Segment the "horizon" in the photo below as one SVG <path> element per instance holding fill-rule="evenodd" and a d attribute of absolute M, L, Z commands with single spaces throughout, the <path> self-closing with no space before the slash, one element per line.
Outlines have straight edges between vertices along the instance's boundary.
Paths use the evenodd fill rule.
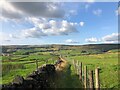
<path fill-rule="evenodd" d="M 40 46 L 53 45 L 60 45 L 73 46 L 80 46 L 93 45 L 120 45 L 120 43 L 101 43 L 99 44 L 83 44 L 77 45 L 79 44 L 75 45 L 77 44 L 72 45 L 74 44 L 35 44 L 31 45 L 27 44 L 23 44 L 15 45 L 17 44 L 11 45 L 0 45 L 1 46 Z"/>
<path fill-rule="evenodd" d="M 120 6 L 118 6 L 118 2 L 96 2 L 96 0 L 92 0 L 92 2 L 87 2 L 89 0 L 85 0 L 86 2 L 8 2 L 4 0 L 3 1 L 0 5 L 2 12 L 0 16 L 0 25 L 2 26 L 2 30 L 0 32 L 0 36 L 3 38 L 0 38 L 0 45 L 49 45 L 53 44 L 72 45 L 78 45 L 99 44 L 119 44 L 119 39 L 120 34 L 118 31 L 118 22 L 120 19 L 118 18 L 120 14 Z"/>

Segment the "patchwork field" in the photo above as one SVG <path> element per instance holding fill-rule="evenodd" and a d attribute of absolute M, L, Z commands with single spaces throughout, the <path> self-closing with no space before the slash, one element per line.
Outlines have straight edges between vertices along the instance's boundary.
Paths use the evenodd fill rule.
<path fill-rule="evenodd" d="M 54 64 L 58 60 L 58 56 L 62 55 L 68 62 L 71 66 L 69 69 L 70 70 L 64 71 L 67 73 L 65 74 L 67 78 L 59 80 L 59 83 L 58 88 L 60 84 L 62 86 L 64 81 L 64 87 L 68 87 L 73 84 L 69 84 L 73 82 L 74 86 L 70 86 L 76 88 L 80 86 L 78 82 L 78 78 L 76 75 L 73 65 L 73 60 L 78 60 L 78 61 L 83 63 L 83 66 L 86 65 L 88 70 L 93 70 L 97 67 L 101 68 L 100 73 L 100 84 L 101 88 L 117 88 L 119 83 L 118 82 L 118 71 L 120 70 L 120 66 L 118 66 L 118 54 L 120 53 L 118 49 L 118 45 L 109 45 L 105 44 L 107 45 L 100 45 L 76 46 L 62 45 L 58 45 L 32 46 L 3 46 L 2 51 L 3 51 L 1 56 L 0 57 L 0 61 L 2 61 L 2 82 L 0 82 L 0 84 L 6 84 L 12 81 L 15 76 L 17 75 L 21 75 L 25 77 L 34 70 L 36 70 L 36 59 L 40 68 L 43 64 L 50 64 L 48 63 Z M 75 80 L 74 81 L 74 82 L 71 81 Z M 66 83 L 68 84 L 65 84 Z"/>

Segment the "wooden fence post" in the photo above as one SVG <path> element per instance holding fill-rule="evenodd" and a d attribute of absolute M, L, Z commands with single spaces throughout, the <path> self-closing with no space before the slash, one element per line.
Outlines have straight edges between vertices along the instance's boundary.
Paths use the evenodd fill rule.
<path fill-rule="evenodd" d="M 93 70 L 89 70 L 89 86 L 90 90 L 94 90 L 94 83 L 93 74 Z"/>
<path fill-rule="evenodd" d="M 95 78 L 96 86 L 96 90 L 100 90 L 100 85 L 99 72 L 99 68 L 96 68 L 95 71 Z"/>
<path fill-rule="evenodd" d="M 73 65 L 75 65 L 75 60 L 73 58 Z"/>
<path fill-rule="evenodd" d="M 79 61 L 77 59 L 77 70 L 76 68 L 77 71 L 78 76 L 79 74 Z"/>
<path fill-rule="evenodd" d="M 76 59 L 75 61 L 75 70 L 76 68 Z"/>
<path fill-rule="evenodd" d="M 73 60 L 73 63 L 75 69 L 75 60 Z"/>
<path fill-rule="evenodd" d="M 79 66 L 79 61 L 77 59 L 77 66 Z"/>
<path fill-rule="evenodd" d="M 36 58 L 36 70 L 38 70 L 38 60 Z"/>
<path fill-rule="evenodd" d="M 79 73 L 79 78 L 82 82 L 82 62 L 80 62 Z"/>
<path fill-rule="evenodd" d="M 74 65 L 75 73 L 77 68 L 76 64 L 76 60 L 74 60 Z"/>
<path fill-rule="evenodd" d="M 87 86 L 87 66 L 84 66 L 84 87 L 86 90 Z"/>

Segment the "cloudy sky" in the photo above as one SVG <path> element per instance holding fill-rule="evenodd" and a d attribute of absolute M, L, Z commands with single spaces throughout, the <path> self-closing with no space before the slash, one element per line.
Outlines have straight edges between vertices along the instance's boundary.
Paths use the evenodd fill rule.
<path fill-rule="evenodd" d="M 96 0 L 91 0 L 91 2 L 7 2 L 4 0 L 0 3 L 1 12 L 0 17 L 0 24 L 2 27 L 0 33 L 0 44 L 8 45 L 12 45 L 16 44 L 18 45 L 25 44 L 30 45 L 51 44 L 73 44 L 77 45 L 86 44 L 110 43 L 117 43 L 118 41 L 118 36 L 120 36 L 118 32 L 118 17 L 120 14 L 120 7 L 118 7 L 118 3 L 116 2 L 93 2 Z"/>

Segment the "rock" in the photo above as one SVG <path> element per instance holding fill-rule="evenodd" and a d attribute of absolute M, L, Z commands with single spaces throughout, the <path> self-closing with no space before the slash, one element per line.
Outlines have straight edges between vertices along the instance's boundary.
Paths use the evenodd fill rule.
<path fill-rule="evenodd" d="M 13 84 L 18 84 L 19 85 L 23 84 L 24 80 L 25 79 L 21 76 L 17 75 L 14 79 L 12 83 Z"/>
<path fill-rule="evenodd" d="M 24 80 L 34 80 L 34 78 L 30 77 L 28 77 Z"/>
<path fill-rule="evenodd" d="M 51 64 L 47 64 L 49 65 L 46 65 L 46 70 L 48 75 L 51 75 L 55 73 L 55 66 Z"/>
<path fill-rule="evenodd" d="M 37 74 L 38 73 L 34 72 L 30 74 L 27 76 L 27 78 L 32 77 L 30 78 L 35 78 Z"/>
<path fill-rule="evenodd" d="M 38 71 L 35 71 L 28 75 L 25 79 L 21 76 L 19 76 L 17 75 L 14 79 L 12 83 L 7 85 L 3 85 L 3 86 L 2 90 L 16 90 L 20 89 L 21 90 L 21 89 L 26 90 L 28 88 L 30 90 L 39 90 L 45 88 L 50 88 L 51 84 L 51 81 L 50 80 L 52 75 L 52 78 L 54 78 L 55 70 L 55 66 L 51 64 L 47 64 L 47 65 L 41 67 L 36 70 Z"/>

